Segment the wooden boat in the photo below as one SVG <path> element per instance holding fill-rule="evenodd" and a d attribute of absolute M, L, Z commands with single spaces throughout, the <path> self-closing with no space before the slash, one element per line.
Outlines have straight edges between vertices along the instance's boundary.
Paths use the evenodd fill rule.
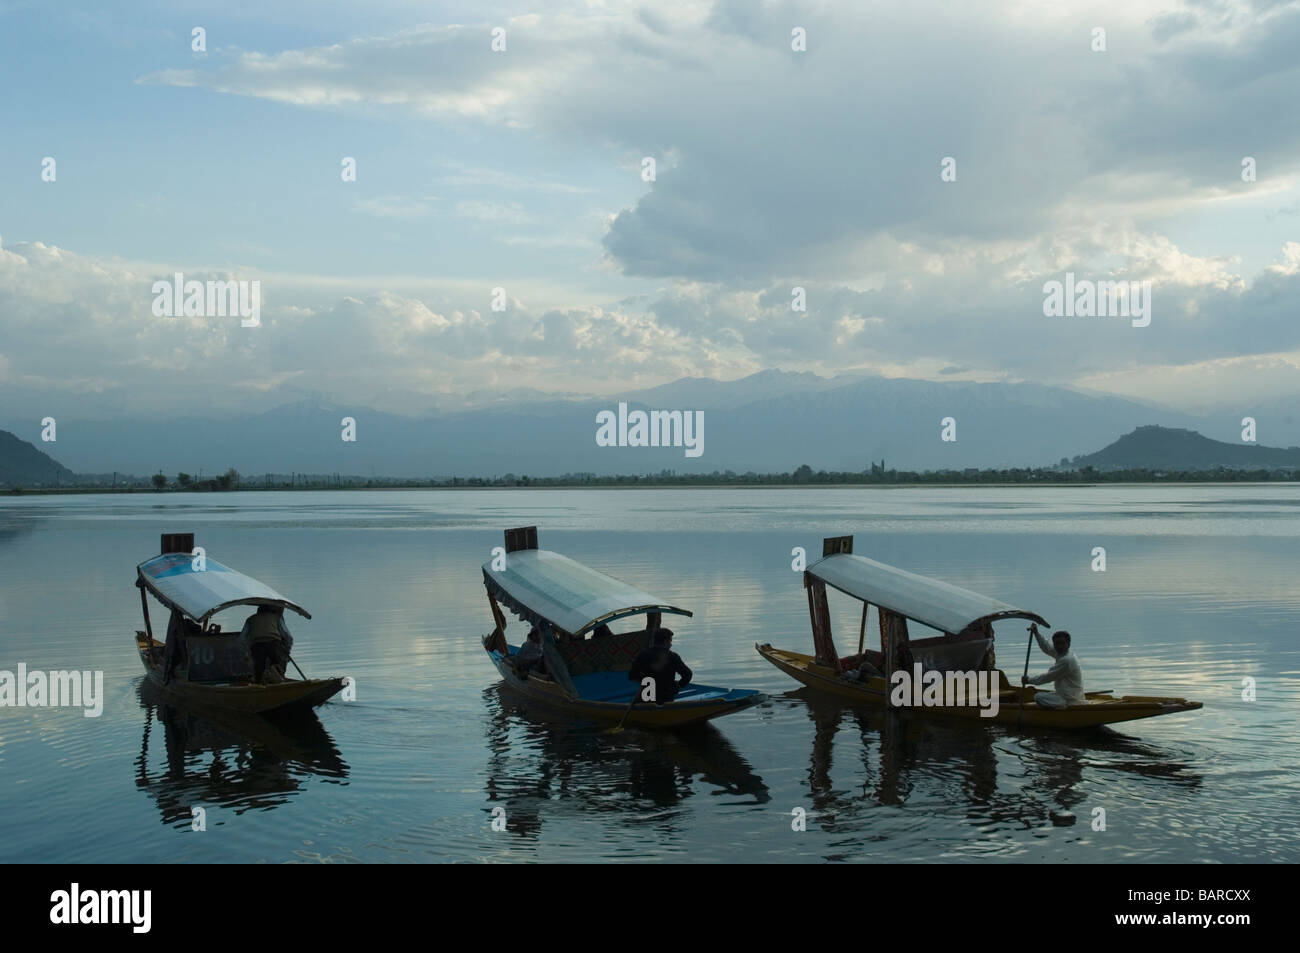
<path fill-rule="evenodd" d="M 823 558 L 804 571 L 815 653 L 811 655 L 756 644 L 755 649 L 773 665 L 810 688 L 877 708 L 913 708 L 917 711 L 1029 727 L 1079 729 L 1199 709 L 1203 704 L 1176 697 L 1115 695 L 1110 692 L 1085 692 L 1086 702 L 1058 708 L 1043 707 L 1034 700 L 1040 689 L 1013 684 L 994 665 L 992 622 L 1018 618 L 1047 626 L 1042 616 L 960 588 L 852 554 L 852 536 L 824 539 Z M 992 705 L 956 704 L 945 695 L 940 704 L 915 704 L 916 696 L 898 690 L 902 673 L 985 674 L 990 696 L 997 691 L 996 714 Z M 857 655 L 840 658 L 833 642 L 826 590 L 827 585 L 862 602 L 862 617 Z M 877 607 L 882 650 L 866 650 L 864 644 L 869 605 Z M 908 619 L 944 634 L 934 638 L 911 640 L 908 635 Z M 912 664 L 898 665 L 910 655 Z"/>
<path fill-rule="evenodd" d="M 251 663 L 237 633 L 224 633 L 211 618 L 222 611 L 236 606 L 271 606 L 292 610 L 307 619 L 310 613 L 260 582 L 193 551 L 193 534 L 163 534 L 162 554 L 137 566 L 137 586 L 140 590 L 145 629 L 135 633 L 136 648 L 151 686 L 168 699 L 194 706 L 252 714 L 318 706 L 343 688 L 343 678 L 295 679 L 285 676 L 282 682 L 255 684 Z M 165 670 L 166 643 L 153 638 L 147 593 L 172 612 L 172 623 L 183 659 L 168 676 Z"/>
<path fill-rule="evenodd" d="M 641 686 L 627 677 L 636 655 L 647 648 L 665 613 L 689 617 L 692 613 L 560 554 L 538 549 L 536 526 L 506 531 L 504 560 L 490 560 L 481 567 L 496 628 L 483 639 L 484 647 L 508 688 L 542 704 L 594 720 L 620 722 L 645 727 L 679 727 L 739 711 L 767 699 L 756 690 L 723 688 L 690 682 L 671 701 L 660 704 L 632 700 Z M 546 672 L 528 671 L 521 676 L 513 662 L 520 646 L 507 643 L 503 604 L 522 620 L 539 629 Z M 619 633 L 596 634 L 596 629 L 628 618 L 645 616 L 643 627 Z"/>

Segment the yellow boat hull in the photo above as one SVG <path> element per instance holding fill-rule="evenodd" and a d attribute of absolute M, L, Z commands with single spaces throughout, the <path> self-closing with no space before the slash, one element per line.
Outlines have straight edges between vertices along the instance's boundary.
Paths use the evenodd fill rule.
<path fill-rule="evenodd" d="M 1059 709 L 1040 708 L 1033 700 L 1037 690 L 1031 686 L 1013 687 L 999 671 L 1002 687 L 997 714 L 985 718 L 979 706 L 907 707 L 911 711 L 1004 724 L 1070 730 L 1086 729 L 1121 722 L 1200 709 L 1203 704 L 1179 698 L 1146 696 L 1116 696 L 1106 693 L 1088 693 L 1087 703 Z M 759 654 L 779 669 L 806 686 L 866 706 L 883 709 L 898 709 L 889 700 L 889 686 L 883 678 L 871 678 L 861 682 L 849 681 L 833 668 L 816 663 L 814 656 L 755 644 Z"/>

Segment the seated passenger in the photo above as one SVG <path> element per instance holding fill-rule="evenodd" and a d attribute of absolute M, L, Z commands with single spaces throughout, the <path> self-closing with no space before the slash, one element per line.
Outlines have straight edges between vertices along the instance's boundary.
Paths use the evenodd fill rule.
<path fill-rule="evenodd" d="M 883 678 L 884 674 L 871 660 L 869 656 L 864 653 L 861 659 L 860 664 L 846 673 L 846 677 L 851 681 L 865 681 L 870 678 Z"/>
<path fill-rule="evenodd" d="M 595 628 L 592 633 L 592 638 L 602 638 L 614 635 L 607 624 L 602 623 Z"/>
<path fill-rule="evenodd" d="M 515 670 L 520 678 L 527 678 L 530 671 L 536 669 L 540 675 L 545 673 L 545 662 L 539 629 L 535 625 L 529 632 L 526 640 L 513 657 Z"/>
<path fill-rule="evenodd" d="M 628 673 L 628 680 L 640 682 L 647 677 L 654 681 L 654 704 L 661 705 L 673 701 L 679 690 L 691 682 L 692 673 L 677 653 L 671 651 L 673 633 L 670 629 L 660 628 L 654 633 L 652 645 L 637 655 Z M 682 676 L 680 682 L 675 679 L 678 675 Z"/>

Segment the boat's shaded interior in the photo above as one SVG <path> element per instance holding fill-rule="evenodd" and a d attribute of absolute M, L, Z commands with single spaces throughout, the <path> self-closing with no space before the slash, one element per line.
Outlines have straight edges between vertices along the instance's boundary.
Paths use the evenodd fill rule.
<path fill-rule="evenodd" d="M 644 629 L 601 635 L 591 634 L 584 638 L 570 637 L 556 640 L 556 646 L 575 680 L 579 677 L 593 673 L 616 672 L 626 673 L 639 653 L 650 646 L 651 633 Z"/>
<path fill-rule="evenodd" d="M 177 654 L 171 678 L 185 682 L 215 686 L 251 684 L 254 678 L 254 662 L 240 634 L 240 620 L 227 618 L 229 630 L 223 631 L 222 625 L 214 622 L 205 629 L 187 617 L 179 616 L 169 621 L 169 630 L 176 625 L 174 650 Z M 166 643 L 154 639 L 148 647 L 148 663 L 161 673 L 166 661 Z M 263 677 L 266 684 L 274 684 L 296 681 L 291 673 L 275 665 L 269 665 Z M 138 641 L 145 637 L 145 633 L 137 631 Z"/>
<path fill-rule="evenodd" d="M 906 643 L 913 658 L 921 663 L 926 670 L 935 669 L 942 671 L 961 670 L 976 670 L 993 666 L 984 664 L 994 644 L 994 640 L 974 631 L 957 635 L 944 635 L 932 638 L 910 640 Z M 867 649 L 863 653 L 840 658 L 838 662 L 841 673 L 858 669 L 865 660 L 878 670 L 884 671 L 885 657 L 882 651 Z"/>
<path fill-rule="evenodd" d="M 238 652 L 229 651 L 229 645 L 215 642 L 211 657 L 218 660 L 215 674 L 210 666 L 196 669 L 192 675 L 188 653 L 207 655 L 203 643 L 196 643 L 187 637 L 186 646 L 171 676 L 174 681 L 211 686 L 246 685 L 251 684 L 253 675 L 251 661 L 244 659 L 242 651 Z M 162 675 L 165 658 L 165 644 L 154 639 L 147 647 L 147 663 Z M 137 644 L 143 649 L 146 635 L 143 631 L 137 631 Z M 284 682 L 297 681 L 291 675 L 286 674 L 279 681 Z M 222 652 L 214 651 L 218 647 L 227 650 Z M 213 638 L 210 636 L 198 636 L 195 638 Z"/>
<path fill-rule="evenodd" d="M 621 668 L 587 672 L 572 675 L 572 682 L 580 697 L 585 700 L 626 704 L 631 701 L 639 685 L 629 680 L 627 676 L 634 655 Z M 674 698 L 674 703 L 734 700 L 758 694 L 756 690 L 734 689 L 697 684 L 693 682 L 680 689 Z M 616 642 L 621 641 L 619 635 L 614 634 L 597 639 L 586 639 L 581 641 Z M 519 651 L 517 646 L 509 646 L 510 655 L 514 656 Z M 579 640 L 559 644 L 582 645 Z M 534 670 L 533 674 L 548 679 L 547 675 Z M 627 634 L 634 636 L 645 635 L 645 631 Z"/>

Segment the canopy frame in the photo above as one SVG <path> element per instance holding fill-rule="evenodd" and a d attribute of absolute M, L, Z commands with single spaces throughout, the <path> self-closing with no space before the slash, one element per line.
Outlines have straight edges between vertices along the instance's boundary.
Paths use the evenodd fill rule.
<path fill-rule="evenodd" d="M 171 554 L 165 553 L 137 566 L 136 586 L 141 589 L 141 597 L 147 624 L 148 611 L 145 596 L 146 591 L 165 607 L 176 612 L 200 625 L 206 630 L 212 617 L 225 610 L 239 605 L 260 606 L 266 605 L 291 610 L 308 619 L 312 618 L 310 613 L 300 605 L 279 595 L 259 581 L 211 560 L 206 561 L 215 568 L 206 571 L 228 573 L 264 588 L 269 595 L 249 595 L 228 599 L 223 599 L 213 604 L 204 603 L 200 612 L 194 605 L 185 606 L 179 600 L 164 593 L 146 572 L 146 567 L 155 560 Z M 178 553 L 183 558 L 188 558 L 188 554 Z"/>
<path fill-rule="evenodd" d="M 592 618 L 574 630 L 567 630 L 529 606 L 504 588 L 489 569 L 483 568 L 484 583 L 490 597 L 497 603 L 508 608 L 518 617 L 540 627 L 543 623 L 564 636 L 578 637 L 602 624 L 607 624 L 627 617 L 644 614 L 648 616 L 660 615 L 664 613 L 692 617 L 692 611 L 657 602 L 613 610 Z M 646 627 L 659 628 L 657 623 Z"/>
<path fill-rule="evenodd" d="M 955 635 L 973 627 L 1003 619 L 1021 618 L 1047 626 L 1047 622 L 1041 615 L 962 588 L 852 554 L 852 536 L 825 539 L 823 558 L 806 569 L 805 580 L 811 604 L 814 589 L 823 592 L 826 585 L 858 600 L 950 635 Z"/>
<path fill-rule="evenodd" d="M 482 569 L 485 587 L 493 603 L 495 621 L 504 630 L 504 619 L 496 619 L 497 604 L 507 607 L 517 616 L 540 627 L 544 624 L 560 635 L 577 638 L 598 626 L 634 615 L 647 614 L 649 629 L 659 628 L 663 613 L 692 617 L 691 611 L 672 605 L 650 594 L 561 554 L 538 548 L 536 526 L 506 529 L 504 553 L 483 564 Z M 511 563 L 522 559 L 529 568 L 522 574 L 511 568 Z M 630 604 L 619 600 L 634 598 Z M 580 594 L 586 601 L 576 599 Z"/>

